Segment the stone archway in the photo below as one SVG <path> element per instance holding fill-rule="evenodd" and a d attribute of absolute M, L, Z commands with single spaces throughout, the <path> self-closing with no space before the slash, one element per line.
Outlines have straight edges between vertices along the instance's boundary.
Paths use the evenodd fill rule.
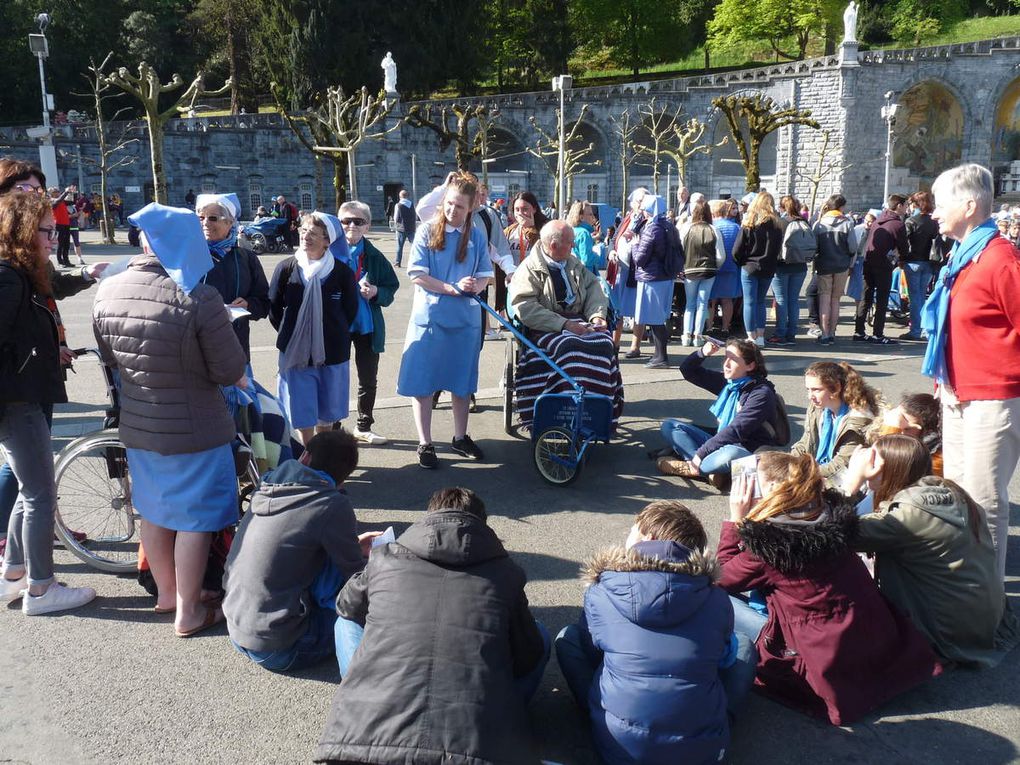
<path fill-rule="evenodd" d="M 964 112 L 960 99 L 946 84 L 933 80 L 925 80 L 914 85 L 904 91 L 898 100 L 898 107 L 893 133 L 892 172 L 890 182 L 892 190 L 907 191 L 928 188 L 936 176 L 942 171 L 959 163 L 962 157 L 963 145 Z"/>
<path fill-rule="evenodd" d="M 1020 77 L 1017 77 L 1006 85 L 995 108 L 994 121 L 994 130 L 992 150 L 992 160 L 998 162 L 1009 162 L 1020 160 Z"/>

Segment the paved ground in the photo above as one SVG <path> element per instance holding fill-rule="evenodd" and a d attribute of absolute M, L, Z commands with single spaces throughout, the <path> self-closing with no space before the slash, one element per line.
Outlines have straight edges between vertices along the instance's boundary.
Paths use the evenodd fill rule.
<path fill-rule="evenodd" d="M 258 670 L 232 650 L 223 629 L 188 641 L 175 639 L 169 619 L 151 614 L 152 599 L 130 578 L 92 572 L 61 549 L 55 553 L 59 575 L 70 583 L 94 585 L 101 597 L 75 614 L 26 619 L 14 608 L 0 612 L 0 762 L 308 762 L 321 730 L 336 683 L 335 667 L 328 665 L 289 678 Z M 529 443 L 502 434 L 497 387 L 503 344 L 486 342 L 482 367 L 481 413 L 472 416 L 470 431 L 488 455 L 485 464 L 469 464 L 440 449 L 442 468 L 428 473 L 416 467 L 414 430 L 408 405 L 393 392 L 411 294 L 401 270 L 402 291 L 387 314 L 391 340 L 383 358 L 377 429 L 393 439 L 389 446 L 365 449 L 349 489 L 364 528 L 404 527 L 420 517 L 427 496 L 442 485 L 461 484 L 480 492 L 489 507 L 491 522 L 529 576 L 528 595 L 536 614 L 554 633 L 577 616 L 583 587 L 577 577 L 579 562 L 602 545 L 623 543 L 634 514 L 651 499 L 680 497 L 702 517 L 711 538 L 716 538 L 726 509 L 725 499 L 701 487 L 658 476 L 644 451 L 659 445 L 658 422 L 668 415 L 703 419 L 710 396 L 680 380 L 675 370 L 649 372 L 638 362 L 625 362 L 627 402 L 619 441 L 595 448 L 581 481 L 563 490 L 542 484 L 531 462 Z M 730 763 L 1020 763 L 1020 654 L 1017 650 L 994 672 L 955 671 L 903 696 L 857 725 L 837 729 L 806 718 L 756 696 L 734 730 Z M 929 388 L 918 372 L 920 348 L 903 346 L 864 353 L 846 341 L 827 350 L 806 342 L 794 349 L 768 352 L 770 375 L 788 402 L 797 438 L 804 410 L 801 370 L 820 356 L 850 360 L 894 402 L 902 392 Z M 541 756 L 572 765 L 594 763 L 581 716 L 576 713 L 553 658 L 530 711 Z M 68 437 L 98 427 L 103 394 L 96 366 L 83 362 L 68 384 L 72 403 L 59 409 L 55 425 L 59 449 Z M 88 345 L 91 292 L 60 304 L 71 344 Z M 257 377 L 271 386 L 275 371 L 274 335 L 265 321 L 253 329 L 253 361 Z M 1017 535 L 1020 475 L 1012 482 L 1013 520 L 1009 590 L 1015 608 L 1020 606 L 1020 546 Z M 452 422 L 446 402 L 436 416 L 436 443 L 449 442 Z M 377 230 L 374 239 L 387 254 L 394 251 L 390 234 Z M 110 249 L 86 245 L 86 258 L 94 261 Z M 266 256 L 264 262 L 268 274 L 280 258 Z"/>

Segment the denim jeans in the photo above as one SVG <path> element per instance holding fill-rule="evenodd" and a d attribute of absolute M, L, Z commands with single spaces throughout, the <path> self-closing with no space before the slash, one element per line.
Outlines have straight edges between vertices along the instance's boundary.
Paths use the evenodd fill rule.
<path fill-rule="evenodd" d="M 772 287 L 776 300 L 777 305 L 776 336 L 792 340 L 797 336 L 800 306 L 800 292 L 807 275 L 807 269 L 805 265 L 802 269 L 790 272 L 777 272 L 772 281 Z"/>
<path fill-rule="evenodd" d="M 395 263 L 398 267 L 401 264 L 403 251 L 408 236 L 403 232 L 398 231 L 396 234 L 396 242 L 397 246 Z"/>
<path fill-rule="evenodd" d="M 686 304 L 683 320 L 683 334 L 693 337 L 703 335 L 707 316 L 708 305 L 715 279 L 714 277 L 709 279 L 689 280 L 683 284 L 686 297 Z"/>
<path fill-rule="evenodd" d="M 364 626 L 338 616 L 335 627 L 335 647 L 338 666 L 341 678 L 346 676 L 356 651 L 364 636 Z M 527 702 L 532 698 L 539 686 L 551 653 L 551 641 L 547 630 L 542 623 L 536 620 L 536 625 L 543 640 L 543 656 L 536 666 L 527 674 L 515 679 L 515 688 L 522 699 Z"/>
<path fill-rule="evenodd" d="M 0 534 L 6 536 L 11 514 L 18 496 L 18 481 L 9 464 L 5 463 L 0 469 Z M 52 426 L 53 404 L 42 404 L 41 406 L 48 427 Z"/>
<path fill-rule="evenodd" d="M 932 265 L 929 261 L 922 262 L 908 262 L 903 265 L 908 287 L 910 315 L 910 333 L 915 336 L 921 336 L 921 309 L 927 296 L 927 290 L 932 278 Z"/>
<path fill-rule="evenodd" d="M 697 427 L 675 419 L 667 419 L 660 427 L 660 431 L 667 443 L 680 456 L 688 460 L 692 459 L 698 449 L 713 436 Z M 701 462 L 700 471 L 704 474 L 718 473 L 727 471 L 734 460 L 751 455 L 750 451 L 738 444 L 730 444 L 722 447 L 708 454 Z"/>
<path fill-rule="evenodd" d="M 306 632 L 289 648 L 272 651 L 255 651 L 244 648 L 232 640 L 234 647 L 241 653 L 266 670 L 282 673 L 299 670 L 319 663 L 334 655 L 335 646 L 334 635 L 334 627 L 337 617 L 334 608 L 315 607 L 309 611 Z"/>
<path fill-rule="evenodd" d="M 555 642 L 557 657 L 562 673 L 577 704 L 584 712 L 588 712 L 588 696 L 597 671 L 603 660 L 603 653 L 593 644 L 589 630 L 584 622 L 567 625 L 557 636 Z M 730 665 L 719 670 L 719 677 L 727 696 L 727 709 L 733 717 L 741 706 L 754 682 L 758 657 L 754 642 L 746 635 L 735 631 L 736 645 L 736 658 Z"/>
<path fill-rule="evenodd" d="M 54 465 L 49 426 L 41 405 L 29 403 L 9 403 L 0 419 L 0 447 L 20 486 L 20 492 L 9 521 L 4 568 L 27 566 L 29 585 L 48 585 L 53 579 L 53 545 L 56 496 Z"/>
<path fill-rule="evenodd" d="M 741 267 L 740 274 L 740 280 L 743 298 L 743 317 L 746 331 L 748 335 L 753 335 L 755 331 L 764 330 L 766 325 L 766 295 L 772 279 L 766 278 L 761 278 L 756 275 L 750 275 Z"/>
<path fill-rule="evenodd" d="M 768 619 L 767 615 L 751 607 L 744 598 L 730 595 L 730 598 L 734 613 L 734 632 L 745 635 L 753 642 L 756 642 Z"/>

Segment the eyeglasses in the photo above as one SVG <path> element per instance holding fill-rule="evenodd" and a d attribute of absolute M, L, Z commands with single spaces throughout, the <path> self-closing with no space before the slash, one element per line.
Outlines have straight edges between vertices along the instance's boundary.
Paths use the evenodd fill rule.
<path fill-rule="evenodd" d="M 358 227 L 366 225 L 367 221 L 362 218 L 345 218 L 341 220 L 342 226 L 348 226 L 353 225 Z"/>
<path fill-rule="evenodd" d="M 58 235 L 55 229 L 56 228 L 40 227 L 36 230 L 40 233 L 45 233 L 49 241 L 53 241 L 57 239 Z"/>
<path fill-rule="evenodd" d="M 20 192 L 40 192 L 43 190 L 40 186 L 34 185 L 27 183 L 17 183 L 12 187 L 16 190 Z"/>
<path fill-rule="evenodd" d="M 207 221 L 213 223 L 218 222 L 224 219 L 220 216 L 212 215 L 207 216 L 199 215 L 198 217 L 200 221 Z"/>

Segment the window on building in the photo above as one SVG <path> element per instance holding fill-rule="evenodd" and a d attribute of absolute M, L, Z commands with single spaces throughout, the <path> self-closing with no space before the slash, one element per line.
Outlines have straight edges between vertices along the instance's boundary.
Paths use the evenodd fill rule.
<path fill-rule="evenodd" d="M 90 193 L 95 194 L 102 194 L 102 186 L 101 182 L 97 182 L 90 185 Z"/>
<path fill-rule="evenodd" d="M 201 186 L 201 193 L 207 194 L 216 192 L 216 188 L 215 179 L 211 177 L 207 176 L 202 179 Z"/>
<path fill-rule="evenodd" d="M 587 183 L 586 200 L 589 202 L 594 203 L 599 201 L 599 183 Z"/>
<path fill-rule="evenodd" d="M 299 207 L 302 210 L 311 210 L 315 209 L 313 190 L 313 184 L 309 181 L 300 182 L 299 189 L 299 198 L 300 202 Z"/>
<path fill-rule="evenodd" d="M 258 208 L 258 207 L 263 205 L 262 188 L 261 182 L 257 180 L 251 180 L 249 183 L 249 199 L 250 209 L 253 215 Z"/>
<path fill-rule="evenodd" d="M 508 183 L 508 198 L 512 199 L 515 196 L 521 191 L 521 187 L 519 183 Z"/>

